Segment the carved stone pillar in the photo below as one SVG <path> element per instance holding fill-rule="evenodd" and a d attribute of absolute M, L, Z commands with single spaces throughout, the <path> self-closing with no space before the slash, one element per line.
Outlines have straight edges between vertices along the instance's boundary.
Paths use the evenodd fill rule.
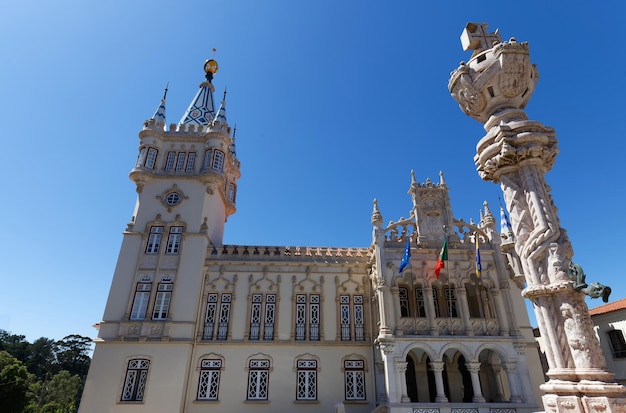
<path fill-rule="evenodd" d="M 379 314 L 379 336 L 388 336 L 392 335 L 392 329 L 388 326 L 387 321 L 387 312 L 386 308 L 391 300 L 386 299 L 386 296 L 389 296 L 389 289 L 384 282 L 384 278 L 379 278 L 379 284 L 376 288 L 376 296 L 378 304 Z"/>
<path fill-rule="evenodd" d="M 397 393 L 401 395 L 400 400 L 401 403 L 406 403 L 410 402 L 410 398 L 408 396 L 407 391 L 406 378 L 406 374 L 408 362 L 400 360 L 396 360 L 396 366 L 397 382 L 398 386 Z"/>
<path fill-rule="evenodd" d="M 425 310 L 428 321 L 430 328 L 430 334 L 434 336 L 438 336 L 440 332 L 436 323 L 436 315 L 433 298 L 433 288 L 430 286 L 424 286 L 423 290 L 425 305 Z"/>
<path fill-rule="evenodd" d="M 394 403 L 398 403 L 397 380 L 396 368 L 393 362 L 393 353 L 395 346 L 394 342 L 386 341 L 379 341 L 378 344 L 384 364 L 385 389 L 389 402 Z"/>
<path fill-rule="evenodd" d="M 604 413 L 614 412 L 617 406 L 626 406 L 626 388 L 613 381 L 613 374 L 608 371 L 580 288 L 588 288 L 587 293 L 600 295 L 609 291 L 597 284 L 593 290 L 583 279 L 572 279 L 569 275 L 574 252 L 566 232 L 562 227 L 544 175 L 553 167 L 559 149 L 554 129 L 529 119 L 523 109 L 529 101 L 539 78 L 536 67 L 530 61 L 528 44 L 518 42 L 513 38 L 503 42 L 497 32 L 488 34 L 486 24 L 469 22 L 462 36 L 463 48 L 475 50 L 472 57 L 453 72 L 448 85 L 451 93 L 465 113 L 484 125 L 486 133 L 478 143 L 474 159 L 479 175 L 484 180 L 500 183 L 513 228 L 515 252 L 521 263 L 527 285 L 522 294 L 533 302 L 539 329 L 545 344 L 549 381 L 540 387 L 546 394 L 543 398 L 546 410 L 593 413 L 598 408 L 584 402 L 591 398 L 606 399 L 607 403 L 599 402 Z"/>
<path fill-rule="evenodd" d="M 511 396 L 509 401 L 512 403 L 520 403 L 523 401 L 520 395 L 520 386 L 519 377 L 516 373 L 517 367 L 517 362 L 507 362 L 502 365 L 506 371 L 507 377 L 509 384 L 510 392 Z"/>
<path fill-rule="evenodd" d="M 401 313 L 399 295 L 399 288 L 394 286 L 390 288 L 392 300 L 394 313 L 393 322 L 393 329 L 395 335 L 402 335 L 403 333 L 402 327 L 400 324 Z"/>
<path fill-rule="evenodd" d="M 467 302 L 466 288 L 460 287 L 456 289 L 459 308 L 465 329 L 465 334 L 469 336 L 473 336 L 474 334 L 472 326 L 470 322 L 468 300 Z"/>
<path fill-rule="evenodd" d="M 470 374 L 472 385 L 474 395 L 472 399 L 472 402 L 478 403 L 486 401 L 482 393 L 479 375 L 480 366 L 480 362 L 475 361 L 473 362 L 467 362 L 466 365 Z"/>
<path fill-rule="evenodd" d="M 491 365 L 493 372 L 496 389 L 495 402 L 501 402 L 505 401 L 504 399 L 504 395 L 501 375 L 502 369 L 502 365 L 498 364 Z"/>
<path fill-rule="evenodd" d="M 434 373 L 436 390 L 436 395 L 435 402 L 440 403 L 448 403 L 448 400 L 445 394 L 443 378 L 444 362 L 442 361 L 431 361 L 430 365 Z"/>
<path fill-rule="evenodd" d="M 502 301 L 502 297 L 499 289 L 493 288 L 489 290 L 490 295 L 493 299 L 495 308 L 494 307 L 496 317 L 498 321 L 500 336 L 509 336 L 509 330 L 508 315 L 506 311 Z"/>

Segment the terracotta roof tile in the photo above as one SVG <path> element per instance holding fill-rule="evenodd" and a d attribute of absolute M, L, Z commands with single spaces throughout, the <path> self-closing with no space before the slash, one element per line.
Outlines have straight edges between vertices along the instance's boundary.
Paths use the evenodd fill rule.
<path fill-rule="evenodd" d="M 610 312 L 619 310 L 626 309 L 626 298 L 609 303 L 605 304 L 589 310 L 589 314 L 592 316 L 594 315 L 605 314 Z"/>

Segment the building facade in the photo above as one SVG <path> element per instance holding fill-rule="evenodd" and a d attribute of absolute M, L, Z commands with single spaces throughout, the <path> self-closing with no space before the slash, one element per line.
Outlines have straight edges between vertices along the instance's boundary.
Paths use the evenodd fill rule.
<path fill-rule="evenodd" d="M 591 318 L 595 327 L 595 331 L 597 336 L 609 370 L 615 374 L 615 381 L 623 385 L 626 384 L 626 299 L 622 299 L 614 302 L 608 303 L 589 310 Z"/>
<path fill-rule="evenodd" d="M 375 200 L 372 215 L 372 240 L 364 240 L 365 248 L 223 245 L 224 223 L 235 212 L 240 166 L 235 147 L 235 133 L 227 123 L 225 98 L 216 108 L 212 80 L 218 65 L 212 59 L 205 64 L 206 78 L 179 123 L 166 126 L 165 97 L 153 117 L 145 122 L 139 134 L 139 156 L 130 176 L 139 193 L 132 218 L 126 227 L 80 408 L 80 413 L 131 412 L 283 411 L 288 412 L 472 412 L 508 413 L 538 411 L 540 404 L 539 386 L 543 381 L 542 368 L 521 293 L 523 281 L 510 233 L 497 230 L 496 220 L 486 203 L 478 223 L 454 219 L 445 178 L 419 183 L 411 173 L 409 191 L 412 204 L 411 216 L 386 224 Z M 434 272 L 445 239 L 445 254 L 439 274 Z M 408 265 L 400 271 L 402 258 Z"/>

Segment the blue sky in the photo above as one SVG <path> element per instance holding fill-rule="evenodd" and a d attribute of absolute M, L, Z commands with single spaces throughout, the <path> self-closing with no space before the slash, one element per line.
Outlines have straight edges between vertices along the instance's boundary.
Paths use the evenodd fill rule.
<path fill-rule="evenodd" d="M 0 327 L 32 341 L 40 337 L 59 339 L 70 334 L 97 335 L 91 325 L 101 319 L 124 228 L 132 215 L 136 194 L 128 175 L 137 157 L 138 132 L 157 107 L 168 81 L 167 123 L 177 123 L 203 80 L 203 60 L 213 57 L 221 64 L 214 81 L 218 98 L 227 86 L 229 123 L 237 126 L 237 145 L 242 173 L 238 194 L 238 211 L 226 224 L 224 243 L 254 245 L 366 246 L 370 245 L 372 200 L 377 197 L 385 222 L 408 215 L 410 172 L 414 168 L 418 180 L 436 179 L 442 169 L 449 187 L 454 217 L 476 220 L 485 199 L 496 213 L 501 189 L 495 184 L 479 180 L 473 161 L 476 143 L 485 134 L 481 124 L 464 115 L 447 91 L 448 74 L 470 55 L 462 50 L 459 37 L 467 22 L 489 22 L 491 31 L 499 28 L 503 38 L 530 42 L 531 60 L 537 64 L 541 79 L 526 110 L 530 118 L 555 128 L 561 150 L 554 168 L 547 176 L 563 227 L 568 231 L 576 253 L 574 259 L 584 267 L 589 279 L 613 286 L 612 300 L 626 297 L 620 260 L 623 248 L 620 218 L 625 199 L 624 186 L 626 55 L 622 29 L 626 3 L 617 0 L 598 3 L 526 1 L 522 3 L 483 2 L 353 1 L 122 1 L 92 2 L 7 0 L 0 7 L 0 118 L 5 166 L 2 188 L 12 198 L 2 203 Z"/>

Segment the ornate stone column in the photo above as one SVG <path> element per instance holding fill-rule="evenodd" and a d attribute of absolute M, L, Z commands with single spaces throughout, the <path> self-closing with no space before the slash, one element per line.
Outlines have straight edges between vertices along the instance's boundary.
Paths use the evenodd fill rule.
<path fill-rule="evenodd" d="M 472 402 L 478 403 L 486 401 L 482 393 L 479 375 L 480 366 L 480 362 L 474 361 L 472 362 L 467 362 L 466 365 L 470 374 L 474 395 L 472 399 Z"/>
<path fill-rule="evenodd" d="M 439 336 L 439 331 L 438 327 L 436 323 L 436 314 L 434 306 L 433 297 L 433 288 L 430 286 L 424 286 L 423 290 L 425 305 L 425 310 L 429 325 L 430 329 L 430 334 L 434 336 Z"/>
<path fill-rule="evenodd" d="M 493 298 L 495 314 L 498 322 L 500 335 L 503 336 L 509 336 L 509 330 L 508 315 L 503 304 L 499 289 L 495 288 L 492 288 L 488 291 Z"/>
<path fill-rule="evenodd" d="M 511 403 L 521 403 L 522 399 L 520 396 L 520 387 L 519 378 L 516 373 L 517 363 L 515 362 L 508 362 L 503 364 L 502 364 L 507 374 L 507 378 L 509 383 L 510 393 L 511 393 L 510 400 Z"/>
<path fill-rule="evenodd" d="M 461 38 L 465 50 L 475 50 L 467 65 L 464 61 L 451 75 L 449 90 L 465 113 L 483 124 L 487 134 L 477 143 L 477 153 L 474 158 L 481 179 L 500 183 L 506 206 L 510 213 L 515 243 L 515 254 L 520 258 L 527 285 L 522 294 L 533 302 L 539 329 L 545 342 L 549 381 L 541 387 L 545 394 L 543 398 L 546 410 L 563 411 L 574 413 L 600 410 L 609 413 L 626 404 L 626 388 L 612 381 L 614 375 L 608 371 L 580 287 L 588 287 L 583 278 L 575 281 L 569 277 L 573 250 L 565 230 L 561 228 L 557 212 L 544 176 L 554 164 L 558 149 L 554 129 L 528 119 L 523 109 L 530 99 L 539 77 L 536 68 L 530 61 L 528 43 L 518 43 L 514 38 L 502 43 L 498 33 L 487 33 L 487 24 L 469 23 Z"/>
<path fill-rule="evenodd" d="M 445 394 L 443 378 L 444 362 L 442 361 L 431 361 L 430 365 L 434 373 L 436 389 L 436 397 L 435 402 L 440 403 L 448 403 L 448 400 Z"/>
<path fill-rule="evenodd" d="M 459 310 L 465 327 L 465 334 L 469 336 L 473 336 L 474 334 L 472 326 L 470 322 L 468 302 L 467 299 L 466 290 L 464 287 L 456 288 L 457 297 L 459 306 Z"/>
<path fill-rule="evenodd" d="M 495 399 L 496 402 L 504 402 L 504 395 L 501 375 L 502 369 L 502 364 L 495 364 L 491 366 L 493 371 L 496 388 L 496 392 Z"/>
<path fill-rule="evenodd" d="M 410 398 L 408 396 L 407 391 L 406 378 L 406 374 L 408 362 L 400 360 L 396 360 L 396 369 L 397 379 L 396 381 L 398 385 L 397 394 L 400 394 L 400 403 L 406 403 L 410 402 Z"/>

